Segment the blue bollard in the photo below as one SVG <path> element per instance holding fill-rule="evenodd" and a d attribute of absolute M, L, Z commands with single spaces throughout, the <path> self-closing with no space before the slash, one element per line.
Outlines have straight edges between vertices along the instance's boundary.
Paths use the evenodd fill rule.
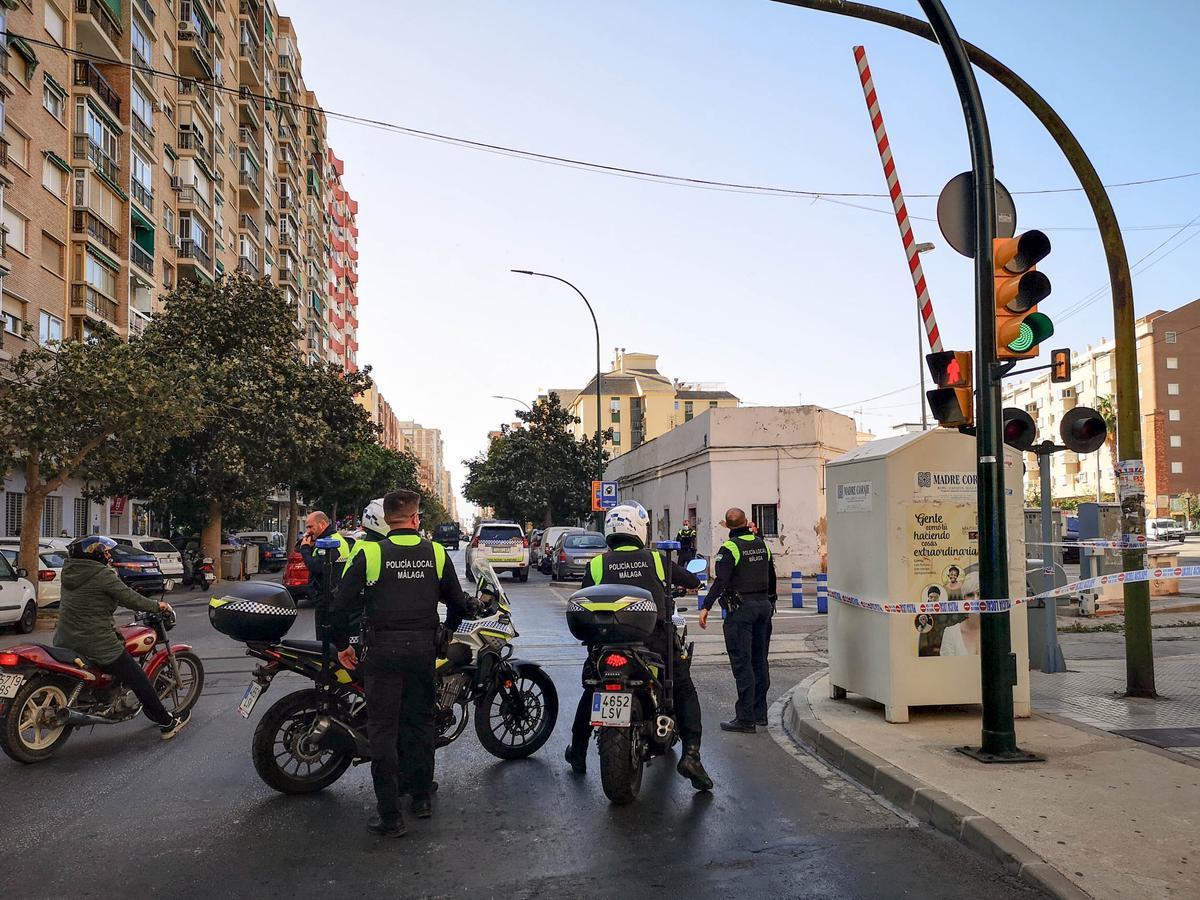
<path fill-rule="evenodd" d="M 798 571 L 793 571 L 791 575 L 792 608 L 803 608 L 804 604 L 802 573 Z"/>
<path fill-rule="evenodd" d="M 817 612 L 820 614 L 828 614 L 828 575 L 824 573 L 820 573 L 816 575 L 817 581 Z"/>

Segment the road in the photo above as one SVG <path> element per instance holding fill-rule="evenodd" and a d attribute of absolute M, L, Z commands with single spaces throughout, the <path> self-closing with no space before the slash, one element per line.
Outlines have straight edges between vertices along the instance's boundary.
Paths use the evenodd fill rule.
<path fill-rule="evenodd" d="M 567 633 L 563 612 L 570 585 L 554 585 L 535 572 L 528 584 L 508 583 L 521 655 L 545 665 L 559 688 L 561 707 L 558 725 L 547 747 L 527 761 L 502 763 L 482 751 L 470 730 L 438 756 L 439 791 L 432 820 L 409 820 L 409 835 L 400 841 L 375 838 L 363 826 L 374 802 L 367 767 L 357 767 L 320 795 L 299 798 L 279 796 L 257 779 L 248 752 L 255 719 L 291 687 L 280 678 L 247 723 L 234 712 L 253 668 L 236 643 L 210 629 L 204 599 L 176 594 L 180 620 L 173 637 L 193 644 L 207 663 L 207 685 L 188 728 L 168 744 L 144 721 L 76 734 L 54 760 L 28 768 L 0 758 L 6 822 L 0 826 L 0 870 L 23 898 L 169 894 L 176 897 L 375 896 L 432 897 L 695 897 L 735 891 L 775 897 L 1029 897 L 1037 894 L 958 844 L 904 820 L 799 751 L 780 733 L 778 707 L 769 733 L 728 736 L 717 725 L 732 712 L 733 690 L 718 627 L 698 636 L 694 676 L 705 708 L 704 759 L 718 786 L 712 794 L 698 793 L 674 772 L 673 757 L 651 765 L 638 800 L 624 809 L 611 806 L 601 793 L 594 744 L 587 776 L 572 775 L 562 758 L 579 689 L 581 650 Z M 822 617 L 782 609 L 776 620 L 772 701 L 821 665 L 804 636 L 824 624 Z M 307 611 L 291 632 L 298 638 L 312 634 Z"/>

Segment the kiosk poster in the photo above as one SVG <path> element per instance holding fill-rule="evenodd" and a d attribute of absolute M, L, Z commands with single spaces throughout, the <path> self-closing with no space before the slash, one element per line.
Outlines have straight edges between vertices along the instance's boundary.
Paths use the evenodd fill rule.
<path fill-rule="evenodd" d="M 927 612 L 918 614 L 914 623 L 918 638 L 918 655 L 922 657 L 979 655 L 979 614 L 942 614 L 936 611 L 943 601 L 979 599 L 977 506 L 972 503 L 921 502 L 909 504 L 906 527 L 909 546 L 908 595 L 905 599 L 926 606 Z"/>

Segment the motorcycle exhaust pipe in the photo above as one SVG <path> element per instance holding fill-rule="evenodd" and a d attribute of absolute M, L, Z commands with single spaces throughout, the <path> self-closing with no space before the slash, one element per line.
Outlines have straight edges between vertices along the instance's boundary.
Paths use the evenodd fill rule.
<path fill-rule="evenodd" d="M 656 737 L 660 740 L 667 740 L 675 729 L 675 722 L 671 717 L 664 715 L 659 715 L 656 720 Z"/>
<path fill-rule="evenodd" d="M 66 720 L 61 724 L 68 726 L 76 727 L 98 725 L 107 725 L 116 724 L 115 720 L 99 716 L 88 714 L 72 709 L 67 712 Z"/>

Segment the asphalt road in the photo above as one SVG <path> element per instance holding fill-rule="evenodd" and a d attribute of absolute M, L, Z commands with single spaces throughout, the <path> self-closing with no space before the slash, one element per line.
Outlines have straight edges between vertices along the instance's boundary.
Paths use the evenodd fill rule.
<path fill-rule="evenodd" d="M 546 665 L 560 690 L 560 721 L 548 745 L 530 760 L 502 763 L 481 750 L 471 729 L 439 755 L 434 818 L 409 821 L 409 835 L 399 841 L 375 838 L 363 826 L 374 802 L 367 767 L 357 767 L 320 795 L 298 798 L 278 795 L 257 779 L 248 752 L 254 723 L 266 708 L 293 688 L 282 678 L 263 696 L 249 723 L 235 713 L 253 665 L 237 644 L 209 628 L 204 599 L 175 594 L 180 620 L 173 639 L 193 644 L 207 663 L 207 683 L 190 725 L 175 741 L 164 743 L 144 720 L 75 734 L 55 759 L 30 768 L 0 757 L 0 791 L 7 814 L 0 826 L 0 873 L 24 898 L 165 895 L 180 897 L 368 896 L 439 897 L 693 897 L 735 892 L 775 897 L 1024 897 L 1036 894 L 961 846 L 899 817 L 792 746 L 776 725 L 753 736 L 722 734 L 717 724 L 732 713 L 732 685 L 718 627 L 698 636 L 695 677 L 705 712 L 704 759 L 718 786 L 711 794 L 697 793 L 673 771 L 674 756 L 654 763 L 646 774 L 640 798 L 627 808 L 612 807 L 601 792 L 594 744 L 587 776 L 572 775 L 562 758 L 579 689 L 581 650 L 567 633 L 563 613 L 569 585 L 552 585 L 536 573 L 527 585 L 510 584 L 520 655 Z M 780 610 L 773 647 L 773 701 L 821 664 L 804 638 L 823 621 L 799 611 Z M 292 630 L 297 638 L 312 634 L 307 612 Z"/>

